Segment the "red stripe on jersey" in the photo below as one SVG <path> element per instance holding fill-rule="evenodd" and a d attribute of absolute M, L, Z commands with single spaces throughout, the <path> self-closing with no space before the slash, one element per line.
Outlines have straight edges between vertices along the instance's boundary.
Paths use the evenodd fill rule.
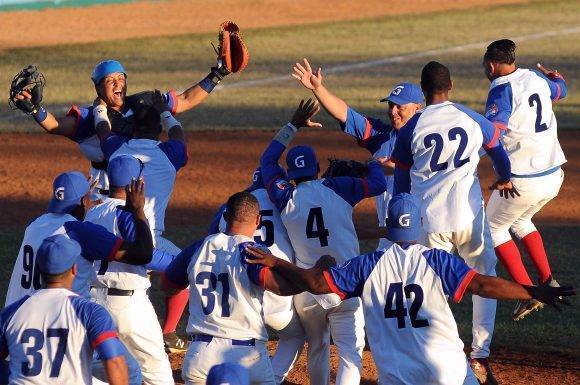
<path fill-rule="evenodd" d="M 493 121 L 495 122 L 492 122 L 495 127 L 500 130 L 507 130 L 507 125 L 502 122 L 498 121 Z"/>
<path fill-rule="evenodd" d="M 324 270 L 326 271 L 323 271 L 323 276 L 332 292 L 338 295 L 342 301 L 346 296 L 346 294 L 341 291 L 336 285 L 334 281 L 332 276 L 328 270 Z"/>
<path fill-rule="evenodd" d="M 500 132 L 500 128 L 498 126 L 496 122 L 494 122 L 494 126 L 495 128 L 494 133 L 492 138 L 488 143 L 484 144 L 484 148 L 489 149 L 490 149 L 496 146 L 497 145 Z M 503 123 L 499 123 L 505 128 L 503 128 L 505 131 L 506 127 Z"/>
<path fill-rule="evenodd" d="M 172 91 L 169 91 L 169 96 L 172 98 L 173 102 L 173 106 L 171 112 L 171 114 L 175 116 L 176 112 L 177 112 L 177 108 L 179 101 L 179 99 L 178 99 L 175 91 L 174 90 L 170 90 Z"/>
<path fill-rule="evenodd" d="M 80 110 L 76 105 L 72 105 L 66 115 L 67 117 L 70 116 L 75 118 L 75 122 L 73 128 L 73 132 L 67 137 L 71 138 L 75 135 L 77 130 L 80 123 L 81 114 Z"/>
<path fill-rule="evenodd" d="M 363 136 L 362 141 L 365 141 L 371 137 L 372 130 L 372 126 L 369 120 L 365 118 L 365 130 Z"/>
<path fill-rule="evenodd" d="M 109 260 L 107 261 L 115 261 L 115 256 L 118 251 L 123 244 L 124 242 L 124 240 L 120 238 L 118 238 L 115 243 L 112 249 L 111 250 L 109 255 L 107 259 Z"/>
<path fill-rule="evenodd" d="M 453 301 L 457 302 L 457 303 L 461 301 L 465 292 L 467 288 L 467 287 L 473 278 L 477 273 L 475 270 L 470 270 L 464 277 L 463 279 L 457 288 L 455 292 L 453 297 Z"/>
<path fill-rule="evenodd" d="M 95 349 L 98 345 L 107 340 L 113 338 L 117 338 L 117 336 L 118 336 L 116 331 L 108 331 L 100 334 L 91 344 L 92 348 Z"/>

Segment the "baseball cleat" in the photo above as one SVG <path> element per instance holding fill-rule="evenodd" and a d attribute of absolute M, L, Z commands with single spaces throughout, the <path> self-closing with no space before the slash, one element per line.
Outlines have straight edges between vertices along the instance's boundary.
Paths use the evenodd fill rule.
<path fill-rule="evenodd" d="M 529 300 L 523 300 L 518 301 L 512 315 L 513 321 L 519 321 L 532 312 L 536 310 L 541 310 L 544 306 L 544 304 L 534 299 Z"/>
<path fill-rule="evenodd" d="M 178 353 L 187 351 L 189 347 L 189 341 L 184 340 L 178 336 L 176 332 L 171 332 L 163 336 L 164 340 L 165 351 L 168 353 Z"/>
<path fill-rule="evenodd" d="M 469 363 L 480 385 L 498 385 L 497 381 L 493 375 L 487 358 L 470 358 Z"/>

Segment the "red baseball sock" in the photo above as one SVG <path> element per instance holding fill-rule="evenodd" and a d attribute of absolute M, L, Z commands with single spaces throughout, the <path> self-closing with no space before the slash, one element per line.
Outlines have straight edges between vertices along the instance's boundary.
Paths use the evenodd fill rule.
<path fill-rule="evenodd" d="M 185 289 L 171 296 L 167 296 L 165 299 L 166 311 L 165 322 L 163 328 L 163 334 L 167 334 L 175 331 L 189 299 L 189 289 Z"/>
<path fill-rule="evenodd" d="M 514 280 L 518 283 L 524 285 L 532 285 L 532 282 L 523 264 L 521 255 L 514 241 L 510 239 L 509 241 L 495 247 L 496 254 L 503 264 L 512 278 Z"/>
<path fill-rule="evenodd" d="M 523 243 L 525 248 L 533 262 L 539 274 L 539 282 L 542 283 L 546 282 L 551 276 L 551 271 L 541 235 L 538 231 L 533 231 L 521 239 L 522 243 Z"/>

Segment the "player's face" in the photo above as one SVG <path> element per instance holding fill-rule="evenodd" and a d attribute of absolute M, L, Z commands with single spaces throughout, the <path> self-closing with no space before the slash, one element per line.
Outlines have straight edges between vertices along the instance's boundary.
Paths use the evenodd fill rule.
<path fill-rule="evenodd" d="M 109 75 L 104 78 L 99 85 L 99 95 L 103 100 L 109 107 L 119 109 L 123 106 L 126 93 L 126 79 L 123 73 L 118 72 Z"/>
<path fill-rule="evenodd" d="M 388 102 L 388 116 L 391 124 L 394 129 L 398 130 L 405 125 L 410 118 L 415 114 L 419 107 L 419 105 L 414 103 L 409 103 L 401 105 L 396 104 L 392 102 Z"/>

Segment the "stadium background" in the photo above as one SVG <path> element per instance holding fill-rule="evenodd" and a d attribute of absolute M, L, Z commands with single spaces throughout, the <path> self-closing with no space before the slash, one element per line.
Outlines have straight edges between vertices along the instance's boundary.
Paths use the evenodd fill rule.
<path fill-rule="evenodd" d="M 569 96 L 556 106 L 560 138 L 569 161 L 565 167 L 566 177 L 561 194 L 537 216 L 558 281 L 579 286 L 580 214 L 580 98 L 578 83 L 580 79 L 580 3 L 576 1 L 475 0 L 343 1 L 298 0 L 292 2 L 268 0 L 162 1 L 141 2 L 73 0 L 52 1 L 0 0 L 0 88 L 7 98 L 11 77 L 27 64 L 35 63 L 46 76 L 45 103 L 51 111 L 64 112 L 73 103 L 90 103 L 95 96 L 89 73 L 96 62 L 106 58 L 117 58 L 127 67 L 129 94 L 147 89 L 180 89 L 202 78 L 213 61 L 212 41 L 222 20 L 231 19 L 240 24 L 251 53 L 251 64 L 241 75 L 228 77 L 222 89 L 216 90 L 203 105 L 178 117 L 189 132 L 190 162 L 179 175 L 168 213 L 168 236 L 182 248 L 203 235 L 214 210 L 233 192 L 246 186 L 260 153 L 273 134 L 273 130 L 287 121 L 300 98 L 311 96 L 289 77 L 291 65 L 304 56 L 323 68 L 328 87 L 354 107 L 370 115 L 384 116 L 385 110 L 378 102 L 398 81 L 418 81 L 420 70 L 427 60 L 437 59 L 450 67 L 455 85 L 451 98 L 482 113 L 488 86 L 480 64 L 484 43 L 500 37 L 513 37 L 518 44 L 518 63 L 530 68 L 538 61 L 563 73 L 569 84 Z M 0 293 L 4 295 L 24 228 L 30 220 L 44 211 L 54 175 L 72 168 L 86 171 L 87 164 L 74 144 L 62 138 L 47 136 L 31 121 L 2 103 L 0 110 Z M 580 311 L 577 306 L 562 314 L 547 309 L 515 324 L 509 316 L 513 303 L 500 303 L 493 346 L 494 370 L 503 384 L 580 384 Z M 298 142 L 315 145 L 324 168 L 326 158 L 333 155 L 365 160 L 368 155 L 337 129 L 338 125 L 321 112 L 324 129 L 300 133 Z M 471 306 L 468 299 L 452 307 L 465 341 L 469 340 Z M 375 221 L 374 203 L 369 201 L 356 208 L 355 221 L 362 226 Z M 376 384 L 376 371 L 366 350 L 363 383 Z M 302 384 L 307 383 L 303 356 L 289 380 Z M 486 160 L 480 167 L 484 187 L 490 184 L 492 170 Z M 362 250 L 369 250 L 376 242 L 362 242 Z M 172 356 L 176 369 L 182 357 Z"/>

